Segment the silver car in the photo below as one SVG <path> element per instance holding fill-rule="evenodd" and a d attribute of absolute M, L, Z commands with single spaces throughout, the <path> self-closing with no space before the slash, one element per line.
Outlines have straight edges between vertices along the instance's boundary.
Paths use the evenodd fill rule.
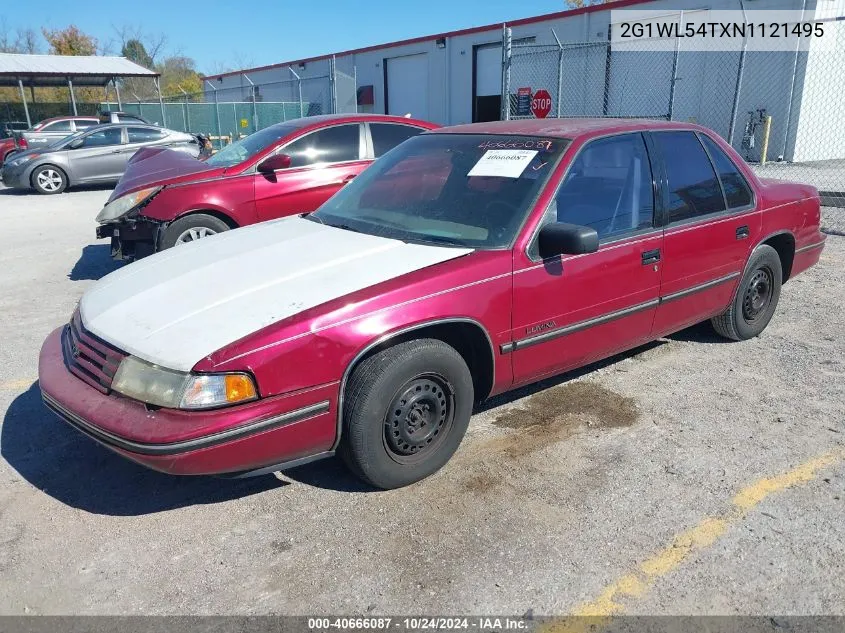
<path fill-rule="evenodd" d="M 42 194 L 57 194 L 74 185 L 117 182 L 125 170 L 128 162 L 134 153 L 144 147 L 158 147 L 175 149 L 199 158 L 204 145 L 195 135 L 143 124 L 100 124 L 65 138 L 44 149 L 30 150 L 17 154 L 5 164 L 0 172 L 5 186 L 15 188 L 30 188 Z"/>

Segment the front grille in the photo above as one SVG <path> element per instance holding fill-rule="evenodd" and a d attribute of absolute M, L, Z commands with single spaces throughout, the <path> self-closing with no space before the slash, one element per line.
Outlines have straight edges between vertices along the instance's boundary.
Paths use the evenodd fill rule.
<path fill-rule="evenodd" d="M 85 382 L 103 393 L 108 394 L 115 374 L 119 365 L 125 354 L 83 329 L 78 310 L 65 330 L 62 339 L 65 360 L 70 371 L 76 376 Z"/>

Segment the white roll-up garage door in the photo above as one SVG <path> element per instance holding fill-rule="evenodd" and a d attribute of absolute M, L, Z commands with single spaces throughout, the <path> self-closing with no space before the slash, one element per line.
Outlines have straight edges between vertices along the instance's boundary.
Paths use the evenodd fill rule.
<path fill-rule="evenodd" d="M 428 106 L 429 68 L 427 53 L 386 59 L 387 77 L 387 96 L 388 114 L 403 116 L 410 113 L 412 117 L 420 119 L 429 119 Z"/>
<path fill-rule="evenodd" d="M 502 49 L 501 45 L 487 45 L 476 48 L 476 75 L 475 96 L 484 96 L 501 95 L 502 87 Z"/>

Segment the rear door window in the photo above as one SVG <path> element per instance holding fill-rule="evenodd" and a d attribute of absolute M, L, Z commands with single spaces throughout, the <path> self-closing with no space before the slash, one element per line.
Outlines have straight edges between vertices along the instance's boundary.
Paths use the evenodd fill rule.
<path fill-rule="evenodd" d="M 81 130 L 86 129 L 95 125 L 99 124 L 99 121 L 91 119 L 92 120 L 77 120 L 74 122 L 76 130 Z"/>
<path fill-rule="evenodd" d="M 690 131 L 654 132 L 653 138 L 664 159 L 668 184 L 668 199 L 667 210 L 669 223 L 680 222 L 715 213 L 725 211 L 725 203 L 721 188 L 709 158 L 695 133 Z"/>
<path fill-rule="evenodd" d="M 717 171 L 723 187 L 728 208 L 733 210 L 751 205 L 753 198 L 749 185 L 735 164 L 719 145 L 705 134 L 701 134 L 700 137 L 709 154 Z"/>
<path fill-rule="evenodd" d="M 408 125 L 384 123 L 370 123 L 369 126 L 373 144 L 374 156 L 378 158 L 409 138 L 417 135 L 425 130 Z"/>
<path fill-rule="evenodd" d="M 308 134 L 287 145 L 282 152 L 291 156 L 291 167 L 300 167 L 318 164 L 359 160 L 360 156 L 360 124 L 345 124 L 326 128 Z"/>
<path fill-rule="evenodd" d="M 547 213 L 547 220 L 592 227 L 596 230 L 600 238 L 606 238 L 653 227 L 654 200 L 651 167 L 642 134 L 637 133 L 611 137 L 590 142 L 578 155 L 569 169 L 553 203 L 556 207 Z"/>
<path fill-rule="evenodd" d="M 127 131 L 129 143 L 141 143 L 158 141 L 164 137 L 165 133 L 160 130 L 149 128 L 145 128 L 129 127 Z"/>

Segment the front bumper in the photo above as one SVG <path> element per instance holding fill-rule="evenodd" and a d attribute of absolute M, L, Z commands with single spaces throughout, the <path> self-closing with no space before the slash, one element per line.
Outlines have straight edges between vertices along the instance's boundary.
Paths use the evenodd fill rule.
<path fill-rule="evenodd" d="M 68 368 L 63 351 L 62 338 L 66 327 L 52 331 L 43 345 L 39 360 L 39 382 L 45 404 L 62 419 L 108 448 L 132 460 L 155 470 L 172 474 L 236 474 L 273 468 L 281 469 L 316 455 L 328 454 L 335 440 L 337 383 L 289 395 L 266 398 L 231 408 L 199 412 L 147 408 L 141 403 L 114 393 L 104 394 L 73 375 Z"/>
<path fill-rule="evenodd" d="M 121 261 L 131 261 L 145 257 L 152 254 L 156 251 L 162 226 L 160 223 L 137 217 L 130 219 L 125 219 L 115 222 L 99 225 L 96 229 L 96 235 L 97 239 L 111 238 L 111 256 L 115 259 Z"/>
<path fill-rule="evenodd" d="M 16 167 L 11 167 L 5 163 L 0 171 L 0 178 L 5 186 L 11 188 L 22 188 L 27 189 L 31 188 L 28 176 L 28 172 L 26 164 Z"/>

